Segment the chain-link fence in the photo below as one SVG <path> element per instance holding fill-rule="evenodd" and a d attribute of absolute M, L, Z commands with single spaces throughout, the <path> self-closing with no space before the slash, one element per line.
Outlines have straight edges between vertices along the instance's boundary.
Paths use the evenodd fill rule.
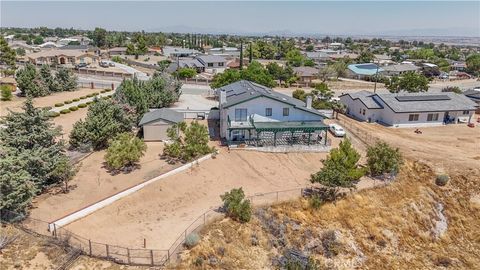
<path fill-rule="evenodd" d="M 346 116 L 341 115 L 338 119 L 336 119 L 343 127 L 349 131 L 357 138 L 367 145 L 372 145 L 378 142 L 380 139 L 375 136 L 372 134 L 360 128 L 354 123 L 351 122 L 356 120 L 348 121 L 351 119 L 345 120 L 344 118 L 348 117 Z"/>
<path fill-rule="evenodd" d="M 77 82 L 77 87 L 81 88 L 100 89 L 108 89 L 115 90 L 115 87 L 119 84 L 117 83 L 109 83 L 91 82 Z"/>

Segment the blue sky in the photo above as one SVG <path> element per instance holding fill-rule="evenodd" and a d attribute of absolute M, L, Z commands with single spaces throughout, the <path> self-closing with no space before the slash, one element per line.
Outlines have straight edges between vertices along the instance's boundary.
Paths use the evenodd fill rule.
<path fill-rule="evenodd" d="M 0 4 L 1 10 L 0 26 L 34 27 L 38 26 L 57 27 L 71 27 L 85 29 L 92 29 L 97 26 L 113 30 L 127 30 L 199 32 L 258 33 L 279 32 L 309 34 L 338 34 L 351 35 L 388 34 L 411 35 L 439 35 L 446 36 L 459 35 L 480 36 L 480 1 L 461 2 L 457 1 L 427 2 L 407 1 L 400 2 L 388 1 L 355 1 L 319 2 L 283 1 L 279 2 L 269 1 L 245 1 L 241 2 L 227 1 L 204 2 L 200 1 L 163 2 L 133 2 L 129 1 L 113 2 L 88 1 L 46 2 L 42 1 L 28 2 L 10 2 L 1 0 Z"/>

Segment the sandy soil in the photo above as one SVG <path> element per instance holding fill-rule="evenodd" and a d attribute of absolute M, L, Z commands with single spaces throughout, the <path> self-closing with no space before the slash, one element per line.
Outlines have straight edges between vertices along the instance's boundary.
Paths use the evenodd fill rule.
<path fill-rule="evenodd" d="M 103 199 L 131 186 L 152 178 L 172 169 L 179 165 L 169 165 L 164 160 L 160 160 L 159 156 L 163 151 L 163 142 L 147 142 L 147 151 L 144 157 L 140 161 L 140 168 L 127 174 L 122 173 L 114 176 L 109 173 L 103 166 L 105 151 L 94 152 L 80 163 L 80 168 L 74 179 L 68 183 L 72 188 L 69 193 L 65 194 L 58 190 L 56 195 L 54 191 L 35 198 L 32 211 L 31 216 L 38 219 L 48 221 L 52 221 L 62 217 L 67 214 Z"/>
<path fill-rule="evenodd" d="M 404 155 L 416 160 L 422 160 L 428 163 L 434 167 L 441 167 L 455 170 L 459 169 L 480 168 L 480 125 L 472 129 L 464 124 L 460 124 L 436 127 L 420 128 L 423 134 L 417 134 L 414 132 L 415 128 L 395 128 L 385 127 L 381 125 L 359 122 L 344 116 L 340 116 L 341 122 L 347 130 L 354 131 L 361 138 L 365 136 L 368 138 L 373 136 L 400 148 Z"/>
<path fill-rule="evenodd" d="M 344 93 L 356 92 L 362 90 L 366 90 L 373 91 L 374 87 L 374 83 L 372 82 L 353 80 L 340 80 L 336 81 L 328 81 L 327 83 L 330 89 L 334 91 L 336 97 Z M 293 91 L 297 89 L 302 89 L 307 92 L 310 92 L 313 88 L 304 87 L 302 88 L 297 88 L 293 87 L 287 88 L 282 88 L 278 87 L 273 89 L 275 90 L 288 95 L 292 95 Z M 388 92 L 384 85 L 378 82 L 377 87 L 377 92 Z"/>
<path fill-rule="evenodd" d="M 73 128 L 74 123 L 80 120 L 81 119 L 85 119 L 88 111 L 88 107 L 84 107 L 86 108 L 79 108 L 79 110 L 65 114 L 61 114 L 60 116 L 53 118 L 53 121 L 56 126 L 61 126 L 62 130 L 62 138 L 68 141 L 68 137 L 70 133 Z"/>
<path fill-rule="evenodd" d="M 143 246 L 143 239 L 147 238 L 147 248 L 160 249 L 167 249 L 185 228 L 202 213 L 207 210 L 218 206 L 221 202 L 219 196 L 234 187 L 243 187 L 247 195 L 275 190 L 284 190 L 304 186 L 308 183 L 309 175 L 320 168 L 322 159 L 326 157 L 326 153 L 305 153 L 275 154 L 246 151 L 234 151 L 228 152 L 223 148 L 217 158 L 206 161 L 188 171 L 178 174 L 155 183 L 90 215 L 65 227 L 79 235 L 107 243 L 139 248 Z"/>
<path fill-rule="evenodd" d="M 37 107 L 48 107 L 46 106 L 54 107 L 55 103 L 59 103 L 86 95 L 92 93 L 99 92 L 103 89 L 97 89 L 81 88 L 77 90 L 70 92 L 61 92 L 55 93 L 51 95 L 43 97 L 34 98 L 34 105 Z M 5 102 L 0 100 L 0 116 L 4 116 L 4 115 L 8 114 L 8 109 L 15 111 L 21 110 L 22 105 L 26 98 L 24 97 L 20 97 L 14 96 L 13 100 Z"/>

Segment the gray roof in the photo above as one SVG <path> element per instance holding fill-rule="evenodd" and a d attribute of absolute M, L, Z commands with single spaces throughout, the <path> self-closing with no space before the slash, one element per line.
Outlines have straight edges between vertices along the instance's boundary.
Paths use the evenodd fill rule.
<path fill-rule="evenodd" d="M 199 60 L 191 58 L 182 58 L 184 59 L 179 59 L 178 64 L 179 62 L 179 67 L 182 68 L 186 67 L 189 68 L 195 68 L 202 67 L 206 66 L 199 61 Z"/>
<path fill-rule="evenodd" d="M 324 116 L 323 114 L 314 109 L 310 109 L 306 108 L 305 102 L 302 101 L 275 91 L 267 87 L 250 81 L 245 80 L 241 80 L 236 82 L 222 87 L 217 90 L 226 92 L 226 103 L 222 104 L 223 107 L 226 108 L 255 98 L 262 97 L 270 98 L 277 101 L 291 105 L 298 109 L 312 113 L 317 115 Z"/>
<path fill-rule="evenodd" d="M 391 65 L 382 67 L 384 71 L 391 72 L 400 72 L 415 71 L 419 69 L 420 68 L 416 66 L 411 64 L 397 64 L 395 65 Z"/>
<path fill-rule="evenodd" d="M 145 113 L 142 118 L 138 126 L 142 126 L 155 121 L 162 120 L 163 120 L 174 123 L 178 123 L 184 120 L 184 118 L 183 113 L 178 112 L 171 109 L 165 108 L 160 108 L 162 109 L 158 109 Z"/>
<path fill-rule="evenodd" d="M 372 109 L 379 109 L 383 108 L 373 97 L 375 94 L 371 92 L 363 90 L 358 92 L 353 93 L 349 93 L 341 95 L 342 96 L 348 95 L 349 96 L 354 100 L 359 99 L 367 108 Z"/>
<path fill-rule="evenodd" d="M 322 58 L 326 59 L 330 56 L 326 53 L 324 52 L 320 52 L 315 51 L 311 52 L 305 52 L 305 55 L 309 58 L 313 59 L 317 59 Z"/>
<path fill-rule="evenodd" d="M 468 90 L 462 93 L 466 96 L 472 99 L 479 100 L 480 100 L 480 91 L 476 90 L 475 90 L 471 89 L 473 90 Z"/>
<path fill-rule="evenodd" d="M 311 67 L 301 66 L 303 67 L 294 67 L 293 69 L 294 71 L 297 75 L 302 77 L 303 76 L 309 77 L 313 76 L 317 76 L 317 75 L 319 71 L 318 69 Z"/>
<path fill-rule="evenodd" d="M 458 94 L 451 92 L 445 92 L 443 93 L 409 93 L 387 94 L 377 94 L 374 98 L 378 97 L 380 99 L 390 108 L 395 112 L 399 113 L 414 112 L 433 112 L 475 110 L 478 105 L 463 94 Z"/>
<path fill-rule="evenodd" d="M 226 60 L 225 58 L 218 55 L 200 55 L 196 57 L 196 58 L 204 63 L 215 63 L 226 62 Z"/>

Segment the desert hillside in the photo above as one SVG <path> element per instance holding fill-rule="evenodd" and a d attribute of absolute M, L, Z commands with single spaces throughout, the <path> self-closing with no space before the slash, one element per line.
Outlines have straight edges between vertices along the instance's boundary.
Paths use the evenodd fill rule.
<path fill-rule="evenodd" d="M 445 267 L 452 269 L 473 269 L 480 265 L 480 187 L 478 183 L 480 173 L 472 169 L 450 175 L 450 181 L 445 187 L 440 187 L 435 184 L 436 172 L 424 164 L 407 162 L 395 182 L 386 187 L 361 191 L 350 195 L 336 203 L 326 203 L 318 209 L 312 209 L 306 199 L 255 209 L 252 221 L 244 225 L 226 218 L 210 225 L 201 232 L 201 239 L 198 245 L 184 253 L 178 269 L 262 269 L 281 268 L 294 265 L 308 265 L 318 269 L 441 269 Z"/>

